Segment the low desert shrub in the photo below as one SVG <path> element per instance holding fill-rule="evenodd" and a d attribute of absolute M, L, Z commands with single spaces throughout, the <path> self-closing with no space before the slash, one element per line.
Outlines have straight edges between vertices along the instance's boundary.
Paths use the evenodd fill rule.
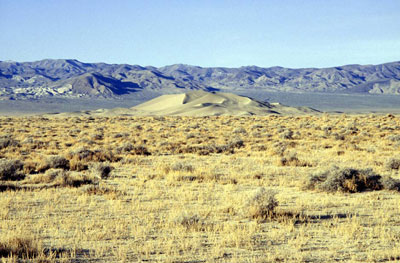
<path fill-rule="evenodd" d="M 267 150 L 267 146 L 263 144 L 256 144 L 251 146 L 251 151 L 265 151 Z"/>
<path fill-rule="evenodd" d="M 333 133 L 332 135 L 334 136 L 335 140 L 340 140 L 344 141 L 345 140 L 345 136 L 343 134 Z"/>
<path fill-rule="evenodd" d="M 294 134 L 292 130 L 286 130 L 281 134 L 281 138 L 284 139 L 293 139 L 293 136 Z"/>
<path fill-rule="evenodd" d="M 96 184 L 99 182 L 99 178 L 91 175 L 87 175 L 77 172 L 66 171 L 62 169 L 56 169 L 52 168 L 41 174 L 36 174 L 30 175 L 29 179 L 25 182 L 32 184 L 45 184 L 49 187 L 79 187 L 83 185 L 92 184 Z"/>
<path fill-rule="evenodd" d="M 67 187 L 79 187 L 83 185 L 90 184 L 94 184 L 96 183 L 96 179 L 92 177 L 76 172 L 68 172 L 64 171 L 58 175 L 54 180 L 54 186 Z"/>
<path fill-rule="evenodd" d="M 381 190 L 383 189 L 394 190 L 394 181 L 389 181 L 395 179 L 384 179 L 378 174 L 374 173 L 372 169 L 364 169 L 342 168 L 334 167 L 322 173 L 310 176 L 305 183 L 305 188 L 310 189 L 315 189 L 330 192 L 334 192 L 338 191 L 352 193 L 361 192 L 369 190 Z"/>
<path fill-rule="evenodd" d="M 43 172 L 47 170 L 52 168 L 57 169 L 57 168 L 67 170 L 71 167 L 70 166 L 69 160 L 68 160 L 64 157 L 60 156 L 56 155 L 58 156 L 52 156 L 48 157 L 43 161 L 39 164 L 38 170 L 39 172 Z"/>
<path fill-rule="evenodd" d="M 389 170 L 399 170 L 400 168 L 400 159 L 392 158 L 388 160 L 386 164 L 386 168 Z"/>
<path fill-rule="evenodd" d="M 236 134 L 243 133 L 243 134 L 247 133 L 246 129 L 242 127 L 237 127 L 239 128 L 235 128 L 232 132 Z"/>
<path fill-rule="evenodd" d="M 400 191 L 400 180 L 389 177 L 383 177 L 381 180 L 382 185 L 384 189 L 398 191 Z"/>
<path fill-rule="evenodd" d="M 101 140 L 105 139 L 104 138 L 104 135 L 101 133 L 96 133 L 91 135 L 91 139 L 96 141 Z"/>
<path fill-rule="evenodd" d="M 299 159 L 298 158 L 296 153 L 291 153 L 286 156 L 282 157 L 279 159 L 278 164 L 281 166 L 295 166 L 300 167 L 311 166 L 308 163 Z"/>
<path fill-rule="evenodd" d="M 32 259 L 37 257 L 43 253 L 43 249 L 38 243 L 31 239 L 22 237 L 15 237 L 5 241 L 0 242 L 0 258 L 16 257 L 20 259 Z"/>
<path fill-rule="evenodd" d="M 356 135 L 359 131 L 359 129 L 353 124 L 348 125 L 345 129 L 345 134 L 350 135 Z"/>
<path fill-rule="evenodd" d="M 215 153 L 228 153 L 232 154 L 234 153 L 234 149 L 229 147 L 226 145 L 201 145 L 197 146 L 190 146 L 186 148 L 182 149 L 181 149 L 179 153 L 195 153 L 199 155 L 209 155 Z"/>
<path fill-rule="evenodd" d="M 188 140 L 194 138 L 196 138 L 196 135 L 192 133 L 188 133 L 186 136 L 187 141 Z"/>
<path fill-rule="evenodd" d="M 120 157 L 113 155 L 113 154 L 111 150 L 104 149 L 100 149 L 90 150 L 86 148 L 80 148 L 73 151 L 70 151 L 67 156 L 68 159 L 71 160 L 75 159 L 76 160 L 90 162 L 90 161 L 99 162 L 103 162 L 107 161 L 112 162 L 121 160 L 120 159 Z"/>
<path fill-rule="evenodd" d="M 65 157 L 59 156 L 52 156 L 47 159 L 47 163 L 50 168 L 57 168 L 67 170 L 69 169 L 69 162 Z"/>
<path fill-rule="evenodd" d="M 15 146 L 19 146 L 19 142 L 10 137 L 1 137 L 0 140 L 0 150 L 3 149 L 4 149 L 8 147 Z"/>
<path fill-rule="evenodd" d="M 80 148 L 75 150 L 68 153 L 67 157 L 70 163 L 70 170 L 76 171 L 80 171 L 87 170 L 90 162 L 113 162 L 122 160 L 119 156 L 115 156 L 111 150 L 101 149 L 90 150 L 85 148 Z"/>
<path fill-rule="evenodd" d="M 102 185 L 87 185 L 89 186 L 84 187 L 83 191 L 87 194 L 90 195 L 102 195 L 102 196 L 106 195 L 114 199 L 123 194 L 126 194 L 122 192 L 115 188 Z"/>
<path fill-rule="evenodd" d="M 59 262 L 65 262 L 65 255 L 80 254 L 87 257 L 88 252 L 80 249 L 74 249 L 74 251 L 62 248 L 52 248 L 44 247 L 42 242 L 35 238 L 23 236 L 15 236 L 10 238 L 1 240 L 0 243 L 0 262 L 38 262 L 42 263 Z M 78 259 L 74 258 L 68 258 L 68 262 L 73 259 L 74 262 Z"/>
<path fill-rule="evenodd" d="M 23 166 L 23 170 L 22 170 L 24 174 L 30 174 L 37 173 L 37 168 L 39 165 L 36 161 L 30 160 L 26 161 L 24 161 Z"/>
<path fill-rule="evenodd" d="M 259 188 L 251 198 L 247 202 L 245 205 L 248 214 L 250 218 L 255 219 L 258 221 L 262 221 L 266 219 L 272 219 L 275 215 L 275 209 L 279 204 L 275 196 L 276 192 L 269 190 L 264 189 L 266 188 Z"/>
<path fill-rule="evenodd" d="M 107 179 L 109 176 L 114 167 L 112 166 L 108 163 L 103 163 L 95 162 L 97 163 L 92 163 L 89 165 L 89 169 L 92 173 L 94 175 L 102 179 Z"/>
<path fill-rule="evenodd" d="M 286 151 L 287 151 L 288 145 L 284 142 L 278 142 L 273 144 L 273 150 L 274 154 L 278 155 L 283 157 Z"/>
<path fill-rule="evenodd" d="M 190 172 L 190 173 L 195 171 L 194 166 L 188 163 L 180 162 L 176 162 L 178 163 L 173 163 L 173 164 L 167 167 L 166 168 L 166 172 L 173 171 Z"/>
<path fill-rule="evenodd" d="M 185 212 L 183 212 L 179 214 L 172 218 L 172 223 L 175 225 L 179 225 L 185 227 L 188 231 L 189 229 L 196 230 L 201 230 L 204 225 L 204 221 L 199 215 L 195 214 L 189 214 Z"/>
<path fill-rule="evenodd" d="M 244 141 L 242 139 L 238 138 L 234 138 L 234 139 L 230 141 L 227 145 L 229 146 L 227 147 L 234 148 L 240 148 L 244 147 Z"/>
<path fill-rule="evenodd" d="M 129 137 L 129 133 L 117 133 L 113 135 L 113 138 L 125 138 Z"/>
<path fill-rule="evenodd" d="M 239 139 L 234 139 L 226 144 L 220 145 L 216 145 L 212 144 L 208 145 L 199 145 L 189 146 L 185 148 L 183 148 L 173 149 L 174 153 L 194 153 L 200 155 L 220 154 L 224 153 L 225 154 L 232 154 L 236 151 L 234 150 L 237 149 L 244 147 L 244 143 L 243 140 Z"/>
<path fill-rule="evenodd" d="M 134 124 L 132 128 L 140 131 L 144 129 L 143 128 L 142 126 L 138 124 Z"/>
<path fill-rule="evenodd" d="M 45 173 L 40 174 L 36 174 L 30 175 L 29 179 L 28 180 L 29 183 L 37 184 L 44 183 L 50 183 L 54 181 L 58 176 L 64 176 L 62 175 L 66 172 L 62 169 L 56 169 L 52 168 L 50 169 L 45 171 Z"/>
<path fill-rule="evenodd" d="M 21 187 L 15 184 L 8 182 L 0 182 L 0 193 L 6 191 L 13 191 L 20 190 L 21 188 Z"/>
<path fill-rule="evenodd" d="M 81 171 L 88 170 L 89 164 L 88 166 L 88 162 L 81 160 L 76 159 L 72 159 L 71 161 L 70 159 L 70 170 L 73 171 Z"/>
<path fill-rule="evenodd" d="M 116 151 L 118 154 L 123 153 L 127 153 L 131 152 L 135 148 L 133 144 L 129 143 L 124 143 L 124 144 L 116 148 Z"/>
<path fill-rule="evenodd" d="M 132 150 L 130 151 L 135 155 L 142 155 L 147 156 L 151 155 L 151 154 L 147 148 L 148 147 L 146 147 L 142 145 L 137 145 L 139 146 L 134 146 Z"/>
<path fill-rule="evenodd" d="M 261 129 L 263 128 L 263 125 L 257 124 L 255 124 L 251 126 L 251 128 L 252 130 Z"/>
<path fill-rule="evenodd" d="M 400 135 L 390 135 L 386 138 L 389 138 L 387 139 L 393 142 L 400 142 Z"/>
<path fill-rule="evenodd" d="M 8 181 L 12 181 L 21 180 L 25 178 L 25 176 L 21 171 L 23 167 L 23 163 L 22 162 L 18 160 L 0 159 L 0 180 Z"/>

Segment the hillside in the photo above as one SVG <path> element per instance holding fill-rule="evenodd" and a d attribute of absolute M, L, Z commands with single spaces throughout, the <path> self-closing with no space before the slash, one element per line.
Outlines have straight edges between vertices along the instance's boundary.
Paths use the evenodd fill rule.
<path fill-rule="evenodd" d="M 0 62 L 0 99 L 16 99 L 49 97 L 53 96 L 70 98 L 83 97 L 115 97 L 144 90 L 162 91 L 164 93 L 178 93 L 190 90 L 222 91 L 253 90 L 303 92 L 356 93 L 400 94 L 400 62 L 395 62 L 377 65 L 351 65 L 329 68 L 311 68 L 295 69 L 279 67 L 264 68 L 253 66 L 234 68 L 224 68 L 220 67 L 208 68 L 180 64 L 157 68 L 149 66 L 145 67 L 135 65 L 95 63 L 85 63 L 75 60 L 58 59 L 54 60 L 47 59 L 39 61 L 22 63 L 6 61 Z"/>

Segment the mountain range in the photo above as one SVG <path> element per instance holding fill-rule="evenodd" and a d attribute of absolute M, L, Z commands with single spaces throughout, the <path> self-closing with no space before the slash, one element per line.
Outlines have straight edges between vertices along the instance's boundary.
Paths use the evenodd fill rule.
<path fill-rule="evenodd" d="M 355 93 L 400 94 L 400 62 L 395 62 L 376 65 L 350 65 L 327 68 L 304 68 L 296 69 L 280 67 L 273 67 L 265 68 L 254 66 L 248 66 L 237 68 L 211 67 L 203 67 L 179 64 L 162 67 L 132 65 L 124 64 L 86 63 L 70 59 L 46 59 L 40 61 L 28 62 L 0 61 L 0 99 L 20 99 L 50 97 L 76 98 L 81 97 L 117 97 L 143 91 L 156 91 L 164 93 L 172 93 L 185 92 L 191 90 L 218 91 L 226 91 L 231 92 L 249 90 L 290 92 Z"/>

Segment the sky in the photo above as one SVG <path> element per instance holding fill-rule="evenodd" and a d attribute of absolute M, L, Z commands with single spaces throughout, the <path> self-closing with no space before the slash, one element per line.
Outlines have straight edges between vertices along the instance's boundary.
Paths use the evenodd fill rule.
<path fill-rule="evenodd" d="M 279 66 L 295 68 L 312 67 L 327 67 L 351 64 L 378 64 L 400 60 L 400 0 L 218 0 L 0 0 L 0 60 L 33 61 L 44 59 L 76 59 L 86 62 L 126 63 L 157 67 L 179 63 L 209 67 L 236 67 L 252 65 L 264 67 Z"/>

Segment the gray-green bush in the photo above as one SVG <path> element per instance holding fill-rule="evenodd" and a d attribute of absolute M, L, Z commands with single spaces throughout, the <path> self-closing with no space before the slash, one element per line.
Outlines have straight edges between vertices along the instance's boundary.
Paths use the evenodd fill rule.
<path fill-rule="evenodd" d="M 305 183 L 305 189 L 315 189 L 330 192 L 334 192 L 338 191 L 352 193 L 367 191 L 382 190 L 384 189 L 389 190 L 398 190 L 398 181 L 389 177 L 383 177 L 377 174 L 371 169 L 362 169 L 344 168 L 332 167 L 332 168 L 321 173 L 309 176 Z"/>
<path fill-rule="evenodd" d="M 25 176 L 21 171 L 23 167 L 23 163 L 22 162 L 18 160 L 0 159 L 0 180 L 11 181 L 21 180 L 25 178 Z"/>

